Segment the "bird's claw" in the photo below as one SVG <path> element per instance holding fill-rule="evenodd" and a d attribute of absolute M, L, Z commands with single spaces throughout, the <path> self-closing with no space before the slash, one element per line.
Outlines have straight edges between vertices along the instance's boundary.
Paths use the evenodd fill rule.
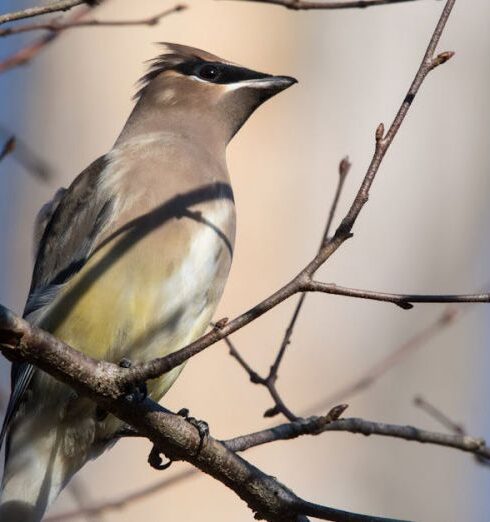
<path fill-rule="evenodd" d="M 210 431 L 208 423 L 190 416 L 189 413 L 189 409 L 185 408 L 181 408 L 176 414 L 182 417 L 193 426 L 197 429 L 199 435 L 200 441 L 199 445 L 196 452 L 196 455 L 199 455 L 208 436 Z"/>
<path fill-rule="evenodd" d="M 161 455 L 161 451 L 156 447 L 158 446 L 153 446 L 148 457 L 148 462 L 154 469 L 162 471 L 168 469 L 171 465 L 173 461 L 169 459 L 167 462 L 163 462 Z"/>
<path fill-rule="evenodd" d="M 129 402 L 137 402 L 135 403 L 143 402 L 147 398 L 148 394 L 147 386 L 145 382 L 132 386 L 131 388 L 125 396 L 125 399 Z M 133 363 L 129 358 L 123 357 L 118 364 L 121 368 L 131 368 Z"/>

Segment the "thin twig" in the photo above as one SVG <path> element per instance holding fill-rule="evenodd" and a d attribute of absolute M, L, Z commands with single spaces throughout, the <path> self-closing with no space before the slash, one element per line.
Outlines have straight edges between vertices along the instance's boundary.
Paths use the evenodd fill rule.
<path fill-rule="evenodd" d="M 51 32 L 25 46 L 7 58 L 0 62 L 0 74 L 12 68 L 26 64 L 36 56 L 48 45 L 64 32 L 60 29 L 59 31 Z M 93 7 L 86 5 L 67 16 L 68 21 L 65 23 L 73 23 L 79 20 L 93 9 Z"/>
<path fill-rule="evenodd" d="M 327 283 L 311 280 L 307 280 L 303 286 L 304 291 L 313 292 L 319 292 L 350 297 L 377 301 L 391 303 L 403 309 L 411 309 L 415 303 L 490 303 L 490 293 L 462 294 L 451 294 L 447 295 L 431 294 L 401 294 L 389 293 L 343 287 L 332 283 Z"/>
<path fill-rule="evenodd" d="M 30 173 L 37 177 L 41 178 L 43 180 L 47 180 L 51 177 L 52 169 L 49 165 L 32 150 L 28 144 L 19 137 L 15 137 L 15 147 L 10 151 L 13 159 Z M 11 136 L 10 130 L 3 127 L 0 123 L 0 134 L 3 134 L 7 136 Z"/>
<path fill-rule="evenodd" d="M 303 0 L 240 0 L 242 1 L 246 1 L 281 6 L 293 10 L 333 10 L 359 8 L 363 8 L 408 2 L 416 1 L 414 0 L 355 0 L 333 1 L 323 1 L 323 2 Z"/>
<path fill-rule="evenodd" d="M 438 408 L 420 396 L 414 398 L 414 404 L 423 410 L 429 415 L 458 436 L 467 436 L 467 432 L 463 424 L 456 422 Z M 478 453 L 474 455 L 476 460 L 479 464 L 489 467 L 490 465 L 490 455 Z"/>
<path fill-rule="evenodd" d="M 305 434 L 316 435 L 326 432 L 346 432 L 355 434 L 384 436 L 422 443 L 437 445 L 460 450 L 490 459 L 490 449 L 485 443 L 485 439 L 472 437 L 466 435 L 450 434 L 429 431 L 410 426 L 396 425 L 370 421 L 358 418 L 344 418 L 328 423 L 324 417 L 310 417 L 310 418 L 288 423 L 225 441 L 224 444 L 233 451 L 243 451 L 259 445 L 295 438 Z"/>
<path fill-rule="evenodd" d="M 451 419 L 444 413 L 440 409 L 436 407 L 421 396 L 416 396 L 414 399 L 414 404 L 421 409 L 427 413 L 428 415 L 453 432 L 460 435 L 466 435 L 466 431 L 462 424 L 456 422 Z"/>
<path fill-rule="evenodd" d="M 187 9 L 186 4 L 178 4 L 173 7 L 167 9 L 155 15 L 146 18 L 131 20 L 86 20 L 67 22 L 51 21 L 44 23 L 28 24 L 7 28 L 0 31 L 0 37 L 10 36 L 16 34 L 40 30 L 46 30 L 52 32 L 58 32 L 66 29 L 92 27 L 118 27 L 141 26 L 155 26 L 164 18 L 170 15 Z"/>
<path fill-rule="evenodd" d="M 289 420 L 294 420 L 298 417 L 288 408 L 278 392 L 276 386 L 279 368 L 287 348 L 290 343 L 295 326 L 306 298 L 307 293 L 303 292 L 300 296 L 286 330 L 274 361 L 270 368 L 269 375 L 254 382 L 264 385 L 269 391 L 275 403 L 274 407 L 266 411 L 265 415 L 269 417 L 281 413 Z M 326 225 L 324 230 L 320 244 L 320 249 L 324 246 L 327 241 L 340 198 L 346 177 L 351 167 L 348 157 L 341 159 L 338 170 L 338 179 L 336 191 L 329 212 Z M 238 352 L 234 348 L 235 359 Z"/>
<path fill-rule="evenodd" d="M 18 11 L 0 15 L 0 25 L 5 23 L 27 18 L 36 17 L 41 15 L 64 11 L 66 11 L 74 7 L 87 3 L 86 0 L 61 0 L 42 6 L 28 8 Z"/>
<path fill-rule="evenodd" d="M 16 140 L 15 136 L 11 135 L 5 142 L 0 152 L 0 161 L 1 161 L 8 155 L 14 151 L 16 146 Z"/>

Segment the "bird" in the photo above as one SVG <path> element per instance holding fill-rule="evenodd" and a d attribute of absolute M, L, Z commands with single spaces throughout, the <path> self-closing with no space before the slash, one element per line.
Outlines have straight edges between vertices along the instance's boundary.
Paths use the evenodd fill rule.
<path fill-rule="evenodd" d="M 134 108 L 111 149 L 81 172 L 67 189 L 60 189 L 40 211 L 35 226 L 35 258 L 32 280 L 24 312 L 26 320 L 47 331 L 79 351 L 98 360 L 142 362 L 174 352 L 201 336 L 209 325 L 222 294 L 232 260 L 235 235 L 235 205 L 226 162 L 226 146 L 249 117 L 263 102 L 297 82 L 293 77 L 267 74 L 248 69 L 202 50 L 179 44 L 165 42 L 138 85 Z M 5 464 L 0 493 L 0 522 L 39 522 L 51 503 L 86 462 L 97 457 L 112 445 L 122 422 L 110 414 L 103 414 L 90 399 L 75 394 L 70 388 L 28 363 L 16 362 L 11 371 L 12 390 L 0 438 L 5 440 Z M 149 398 L 159 402 L 181 372 L 182 366 L 146 384 Z"/>

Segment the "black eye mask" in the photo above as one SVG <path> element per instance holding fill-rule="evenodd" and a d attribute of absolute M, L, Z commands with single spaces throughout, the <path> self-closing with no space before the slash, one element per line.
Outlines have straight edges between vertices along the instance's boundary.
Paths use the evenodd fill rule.
<path fill-rule="evenodd" d="M 216 62 L 207 62 L 196 60 L 183 63 L 175 67 L 175 70 L 188 76 L 194 76 L 208 82 L 218 84 L 228 84 L 237 83 L 243 81 L 268 78 L 270 75 L 258 72 L 242 67 Z"/>

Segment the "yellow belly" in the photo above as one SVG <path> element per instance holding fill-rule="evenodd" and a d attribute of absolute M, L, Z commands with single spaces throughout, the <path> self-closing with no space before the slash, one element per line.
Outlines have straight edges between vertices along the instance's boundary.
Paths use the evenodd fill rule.
<path fill-rule="evenodd" d="M 173 226 L 183 228 L 179 234 L 174 227 L 170 233 L 157 231 L 143 238 L 130 248 L 122 248 L 125 238 L 119 237 L 96 252 L 62 291 L 42 319 L 40 325 L 68 344 L 92 357 L 117 362 L 126 357 L 133 361 L 142 361 L 165 355 L 184 346 L 201 335 L 208 326 L 222 292 L 231 259 L 222 241 L 211 228 L 195 223 L 176 221 Z M 157 400 L 167 391 L 179 373 L 180 369 L 148 384 L 151 396 Z"/>

